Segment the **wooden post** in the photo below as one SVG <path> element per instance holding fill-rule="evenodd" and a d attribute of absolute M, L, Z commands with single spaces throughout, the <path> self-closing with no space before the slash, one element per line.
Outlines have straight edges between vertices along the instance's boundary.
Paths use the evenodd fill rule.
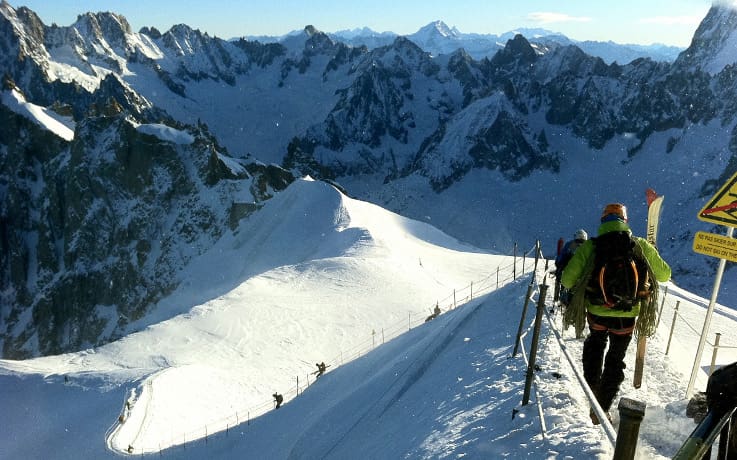
<path fill-rule="evenodd" d="M 516 280 L 516 266 L 517 248 L 517 244 L 515 241 L 513 251 L 513 279 Z"/>
<path fill-rule="evenodd" d="M 524 276 L 525 271 L 526 255 L 527 254 L 523 253 L 522 258 L 522 265 L 520 275 L 523 276 Z"/>
<path fill-rule="evenodd" d="M 545 284 L 539 286 L 540 289 L 532 341 L 530 348 L 530 352 L 525 385 L 522 404 L 523 406 L 528 404 L 530 395 L 532 382 L 534 377 L 534 373 L 537 350 L 542 320 L 542 317 L 544 313 L 546 293 L 548 286 Z"/>
<path fill-rule="evenodd" d="M 520 340 L 528 306 L 533 287 L 533 283 L 534 282 L 530 281 L 526 294 L 521 317 L 517 333 L 514 347 L 512 357 L 516 356 Z"/>
<path fill-rule="evenodd" d="M 674 312 L 671 329 L 670 330 L 669 336 L 665 353 L 666 357 L 668 355 L 673 333 L 677 318 L 680 301 L 677 301 L 674 311 Z"/>
<path fill-rule="evenodd" d="M 620 424 L 615 445 L 613 460 L 632 460 L 635 454 L 639 432 L 640 425 L 644 417 L 646 404 L 642 402 L 622 397 L 619 402 L 618 408 L 620 416 Z"/>

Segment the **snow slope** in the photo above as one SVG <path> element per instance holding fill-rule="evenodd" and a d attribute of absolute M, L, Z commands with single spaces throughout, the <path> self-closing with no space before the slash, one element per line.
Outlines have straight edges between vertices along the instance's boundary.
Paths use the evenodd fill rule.
<path fill-rule="evenodd" d="M 554 310 L 544 322 L 538 355 L 537 382 L 529 405 L 521 406 L 526 367 L 523 353 L 511 356 L 533 264 L 528 252 L 525 259 L 486 253 L 460 243 L 429 226 L 344 196 L 327 184 L 306 179 L 294 183 L 185 272 L 181 289 L 159 306 L 155 317 L 121 340 L 93 350 L 21 361 L 0 361 L 0 404 L 5 422 L 0 434 L 0 458 L 114 458 L 128 450 L 135 454 L 156 453 L 165 458 L 497 458 L 502 456 L 537 458 L 611 458 L 612 448 L 605 433 L 588 420 L 588 402 L 560 345 L 567 350 L 577 368 L 581 345 L 570 330 L 560 332 L 560 318 Z M 651 340 L 643 388 L 635 391 L 630 385 L 634 354 L 630 349 L 624 395 L 648 403 L 641 432 L 639 458 L 669 458 L 695 425 L 685 417 L 685 391 L 704 314 L 704 301 L 669 284 L 658 335 Z M 718 308 L 709 333 L 724 332 L 718 365 L 737 360 L 734 338 L 734 310 Z M 663 355 L 675 303 L 681 312 L 668 358 Z M 312 373 L 320 360 L 331 366 L 317 382 Z M 284 394 L 285 406 L 273 411 L 273 392 Z M 443 312 L 437 319 L 424 323 L 437 302 Z M 537 281 L 545 280 L 543 262 L 539 263 Z M 697 390 L 705 387 L 706 375 L 697 379 Z M 532 321 L 534 298 L 524 325 Z M 529 333 L 523 342 L 529 351 Z M 708 366 L 710 352 L 702 360 Z"/>
<path fill-rule="evenodd" d="M 42 127 L 52 132 L 65 140 L 70 141 L 74 138 L 74 121 L 69 117 L 64 117 L 44 107 L 39 106 L 26 101 L 24 96 L 18 91 L 16 89 L 3 91 L 0 95 L 0 102 L 15 112 L 27 118 Z"/>

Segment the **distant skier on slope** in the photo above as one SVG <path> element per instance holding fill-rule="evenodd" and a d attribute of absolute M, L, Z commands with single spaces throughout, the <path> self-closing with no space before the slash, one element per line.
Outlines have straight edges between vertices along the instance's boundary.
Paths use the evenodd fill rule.
<path fill-rule="evenodd" d="M 327 367 L 325 363 L 323 362 L 319 363 L 316 363 L 316 365 L 318 369 L 312 374 L 316 374 L 316 379 L 323 375 L 326 370 Z"/>
<path fill-rule="evenodd" d="M 432 314 L 426 318 L 425 322 L 432 321 L 430 320 L 434 319 L 440 315 L 441 311 L 438 304 L 436 302 L 436 306 L 435 306 Z"/>
<path fill-rule="evenodd" d="M 278 393 L 275 393 L 272 395 L 274 399 L 276 405 L 275 406 L 276 409 L 280 408 L 281 405 L 283 401 L 283 397 L 282 395 Z"/>

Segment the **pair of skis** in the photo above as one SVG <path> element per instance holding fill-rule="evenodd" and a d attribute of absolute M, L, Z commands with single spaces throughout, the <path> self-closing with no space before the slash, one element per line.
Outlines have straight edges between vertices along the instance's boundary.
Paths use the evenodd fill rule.
<path fill-rule="evenodd" d="M 648 242 L 655 246 L 657 242 L 657 236 L 661 211 L 663 196 L 658 196 L 656 192 L 652 189 L 648 188 L 646 194 L 648 206 L 647 229 L 646 238 Z M 643 336 L 638 338 L 634 373 L 633 384 L 634 388 L 640 388 L 642 383 L 645 356 L 647 343 L 646 338 Z"/>

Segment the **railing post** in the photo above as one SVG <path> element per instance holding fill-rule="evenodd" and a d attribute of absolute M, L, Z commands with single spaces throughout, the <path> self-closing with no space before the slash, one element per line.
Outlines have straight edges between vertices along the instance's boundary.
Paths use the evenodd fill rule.
<path fill-rule="evenodd" d="M 517 248 L 517 244 L 515 241 L 514 245 L 513 254 L 513 279 L 516 280 L 516 266 Z"/>
<path fill-rule="evenodd" d="M 680 301 L 677 301 L 674 311 L 674 314 L 668 340 L 666 349 L 665 353 L 666 357 L 668 354 L 675 325 L 677 318 Z"/>
<path fill-rule="evenodd" d="M 520 274 L 523 276 L 525 272 L 526 254 L 527 253 L 523 253 L 522 258 L 522 265 Z"/>
<path fill-rule="evenodd" d="M 523 328 L 527 310 L 529 302 L 533 287 L 533 281 L 531 280 L 528 286 L 525 298 L 524 304 L 520 321 L 517 333 L 514 347 L 512 357 L 516 356 Z"/>
<path fill-rule="evenodd" d="M 713 371 L 714 371 L 716 359 L 719 347 L 721 333 L 717 332 L 716 334 L 715 341 L 713 348 L 713 351 L 712 358 L 709 371 L 709 375 L 712 375 Z"/>
<path fill-rule="evenodd" d="M 527 371 L 526 380 L 523 397 L 522 406 L 526 405 L 529 401 L 532 381 L 534 377 L 534 372 L 537 350 L 542 319 L 544 313 L 546 293 L 548 286 L 545 284 L 539 286 L 540 289 L 532 341 L 530 351 L 529 361 Z"/>
<path fill-rule="evenodd" d="M 646 404 L 642 402 L 622 397 L 619 402 L 618 408 L 620 416 L 620 423 L 614 451 L 613 460 L 630 460 L 634 458 L 637 445 L 640 424 L 644 417 Z"/>

